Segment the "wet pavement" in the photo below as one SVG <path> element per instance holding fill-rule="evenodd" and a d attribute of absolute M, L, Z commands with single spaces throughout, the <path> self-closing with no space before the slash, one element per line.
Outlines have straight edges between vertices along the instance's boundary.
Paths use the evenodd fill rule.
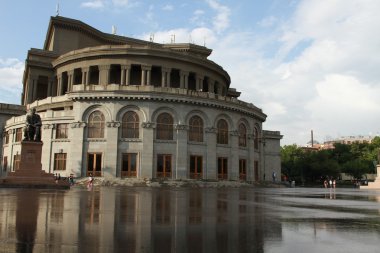
<path fill-rule="evenodd" d="M 0 252 L 167 252 L 218 252 L 303 252 L 312 253 L 332 252 L 337 253 L 380 252 L 380 190 L 301 188 L 167 188 L 131 187 L 96 187 L 92 189 L 74 187 L 70 190 L 7 189 L 0 189 Z"/>

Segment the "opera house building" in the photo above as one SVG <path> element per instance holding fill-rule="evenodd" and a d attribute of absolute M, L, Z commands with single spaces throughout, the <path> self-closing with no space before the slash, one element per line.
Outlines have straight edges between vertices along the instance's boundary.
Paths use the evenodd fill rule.
<path fill-rule="evenodd" d="M 23 78 L 22 104 L 25 110 L 35 108 L 42 121 L 42 166 L 45 171 L 66 176 L 74 174 L 75 178 L 92 174 L 96 177 L 155 179 L 163 178 L 174 179 L 233 180 L 255 181 L 260 180 L 272 180 L 273 171 L 280 177 L 280 141 L 282 137 L 279 131 L 267 131 L 262 128 L 267 116 L 261 109 L 250 103 L 239 100 L 240 92 L 232 88 L 229 74 L 218 64 L 208 59 L 212 49 L 189 43 L 176 43 L 162 44 L 102 32 L 78 20 L 57 16 L 51 18 L 42 50 L 33 48 L 28 51 Z M 20 162 L 21 144 L 26 115 L 11 116 L 4 122 L 2 143 L 2 173 L 17 170 Z"/>

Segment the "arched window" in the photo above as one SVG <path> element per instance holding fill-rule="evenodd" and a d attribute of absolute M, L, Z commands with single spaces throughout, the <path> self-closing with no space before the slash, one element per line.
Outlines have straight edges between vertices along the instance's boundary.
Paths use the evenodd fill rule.
<path fill-rule="evenodd" d="M 228 144 L 228 126 L 227 122 L 223 119 L 220 119 L 217 124 L 217 143 L 220 144 Z"/>
<path fill-rule="evenodd" d="M 130 111 L 129 111 L 125 113 L 122 119 L 122 138 L 139 138 L 139 118 L 136 112 Z"/>
<path fill-rule="evenodd" d="M 259 148 L 259 133 L 256 127 L 254 129 L 254 148 L 257 149 Z"/>
<path fill-rule="evenodd" d="M 246 133 L 246 128 L 244 124 L 242 122 L 239 126 L 239 131 L 238 129 L 239 135 L 239 146 L 242 147 L 246 147 L 246 136 L 247 138 Z"/>
<path fill-rule="evenodd" d="M 199 142 L 203 142 L 203 120 L 198 116 L 194 116 L 190 118 L 189 125 L 189 141 Z"/>
<path fill-rule="evenodd" d="M 104 138 L 105 119 L 103 113 L 99 111 L 95 111 L 91 113 L 88 120 L 88 138 Z"/>
<path fill-rule="evenodd" d="M 172 140 L 173 138 L 173 119 L 171 115 L 167 113 L 163 113 L 158 116 L 157 121 L 156 135 L 156 139 L 165 140 Z"/>

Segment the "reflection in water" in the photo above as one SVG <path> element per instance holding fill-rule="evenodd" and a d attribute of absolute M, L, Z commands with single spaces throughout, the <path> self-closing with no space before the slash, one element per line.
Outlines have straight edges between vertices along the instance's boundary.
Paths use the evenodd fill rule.
<path fill-rule="evenodd" d="M 17 243 L 16 252 L 33 252 L 34 243 L 37 225 L 37 219 L 39 203 L 39 196 L 38 192 L 26 190 L 23 190 L 17 193 L 16 219 L 16 225 Z"/>
<path fill-rule="evenodd" d="M 248 188 L 196 189 L 186 188 L 180 189 L 162 188 L 158 189 L 148 188 L 103 188 L 89 190 L 74 188 L 68 191 L 27 190 L 4 189 L 0 190 L 1 199 L 0 208 L 0 242 L 8 252 L 201 252 L 305 252 L 292 245 L 300 242 L 295 235 L 310 232 L 310 237 L 302 238 L 317 247 L 325 244 L 317 240 L 328 232 L 330 240 L 341 239 L 341 230 L 350 237 L 349 230 L 358 237 L 358 224 L 353 217 L 342 219 L 342 214 L 353 216 L 355 212 L 353 208 L 345 209 L 344 204 L 334 209 L 334 205 L 340 205 L 338 192 L 321 192 L 318 200 L 318 195 L 312 197 L 312 204 L 308 202 L 307 194 L 303 193 L 298 196 L 292 192 L 284 194 L 285 190 L 268 190 Z M 380 235 L 376 229 L 380 222 L 372 217 L 367 218 L 373 225 L 359 231 L 368 235 L 368 230 L 372 231 L 370 235 Z M 371 210 L 366 213 L 371 216 L 375 212 Z M 365 215 L 361 209 L 356 215 Z"/>

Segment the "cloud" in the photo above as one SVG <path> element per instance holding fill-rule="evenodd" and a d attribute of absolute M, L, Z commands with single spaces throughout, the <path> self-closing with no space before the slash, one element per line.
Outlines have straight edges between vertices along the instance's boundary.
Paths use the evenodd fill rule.
<path fill-rule="evenodd" d="M 19 102 L 14 98 L 19 98 L 21 93 L 22 87 L 22 79 L 24 68 L 24 63 L 18 60 L 13 58 L 3 59 L 0 58 L 0 93 L 2 94 L 1 99 L 2 99 L 1 103 L 14 103 Z"/>
<path fill-rule="evenodd" d="M 167 4 L 163 6 L 162 9 L 162 10 L 166 11 L 170 11 L 174 10 L 174 9 L 173 5 Z"/>
<path fill-rule="evenodd" d="M 104 1 L 100 0 L 92 0 L 94 1 L 89 1 L 81 3 L 81 7 L 93 9 L 101 9 L 105 7 L 105 5 Z"/>
<path fill-rule="evenodd" d="M 217 12 L 217 14 L 213 19 L 213 30 L 214 28 L 217 33 L 220 33 L 229 27 L 229 23 L 230 9 L 226 6 L 222 5 L 216 0 L 206 0 L 206 1 L 211 8 Z"/>

